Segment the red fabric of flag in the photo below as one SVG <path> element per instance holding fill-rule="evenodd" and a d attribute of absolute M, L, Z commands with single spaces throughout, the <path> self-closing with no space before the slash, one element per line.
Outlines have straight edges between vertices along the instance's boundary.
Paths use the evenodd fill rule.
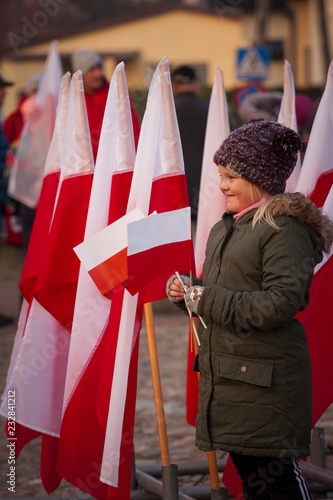
<path fill-rule="evenodd" d="M 85 174 L 73 177 L 65 178 L 62 183 L 56 210 L 53 221 L 43 262 L 43 267 L 38 277 L 35 289 L 35 296 L 39 303 L 47 310 L 66 328 L 70 331 L 72 323 L 80 262 L 72 249 L 83 240 L 92 182 L 92 174 Z"/>
<path fill-rule="evenodd" d="M 58 187 L 60 174 L 60 170 L 52 172 L 45 177 L 37 210 L 27 252 L 25 259 L 20 282 L 20 289 L 22 294 L 29 303 L 32 300 L 37 278 L 45 252 L 46 244 L 52 220 L 54 205 Z"/>

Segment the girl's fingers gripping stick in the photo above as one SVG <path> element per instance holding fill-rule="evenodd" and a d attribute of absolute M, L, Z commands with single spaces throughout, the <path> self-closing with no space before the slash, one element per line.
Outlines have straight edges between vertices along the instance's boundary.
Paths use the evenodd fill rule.
<path fill-rule="evenodd" d="M 183 287 L 184 291 L 184 295 L 186 292 L 185 286 L 178 272 L 176 271 L 175 273 L 177 277 L 181 283 Z M 205 329 L 207 329 L 207 326 L 205 322 L 202 317 L 198 315 L 199 318 L 201 322 Z M 192 317 L 192 314 L 189 315 Z"/>
<path fill-rule="evenodd" d="M 193 321 L 192 313 L 190 309 L 187 306 L 187 308 L 193 328 L 196 338 L 198 346 L 202 345 L 201 344 L 198 335 L 195 325 Z M 182 285 L 184 290 L 184 296 L 186 292 L 186 290 L 185 286 L 178 272 L 176 271 L 175 273 L 177 277 Z"/>

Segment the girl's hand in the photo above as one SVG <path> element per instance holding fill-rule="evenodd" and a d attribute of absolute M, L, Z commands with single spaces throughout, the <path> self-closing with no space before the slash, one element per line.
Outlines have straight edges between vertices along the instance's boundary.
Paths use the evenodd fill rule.
<path fill-rule="evenodd" d="M 170 277 L 170 278 L 167 283 L 166 291 L 168 297 L 171 302 L 177 302 L 183 300 L 184 300 L 184 294 L 187 287 L 185 284 L 185 291 L 180 281 L 175 274 Z"/>
<path fill-rule="evenodd" d="M 186 306 L 195 314 L 198 315 L 198 307 L 200 299 L 204 289 L 204 287 L 200 286 L 193 286 L 189 288 L 188 288 L 186 292 L 185 299 Z"/>

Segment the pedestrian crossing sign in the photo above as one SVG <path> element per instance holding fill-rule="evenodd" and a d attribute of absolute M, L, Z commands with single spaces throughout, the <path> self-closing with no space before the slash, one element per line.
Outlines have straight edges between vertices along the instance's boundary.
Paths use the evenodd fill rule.
<path fill-rule="evenodd" d="M 239 49 L 237 51 L 237 78 L 241 80 L 250 80 L 261 81 L 267 79 L 269 68 L 269 52 L 268 48 L 264 47 L 249 47 L 251 48 Z"/>

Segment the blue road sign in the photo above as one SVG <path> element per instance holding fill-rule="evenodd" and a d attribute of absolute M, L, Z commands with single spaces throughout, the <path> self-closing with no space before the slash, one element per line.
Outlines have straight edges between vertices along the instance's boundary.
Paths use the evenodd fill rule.
<path fill-rule="evenodd" d="M 270 57 L 269 51 L 267 47 L 251 47 L 243 49 L 237 49 L 237 78 L 241 80 L 247 80 L 262 81 L 267 79 L 269 69 Z"/>

